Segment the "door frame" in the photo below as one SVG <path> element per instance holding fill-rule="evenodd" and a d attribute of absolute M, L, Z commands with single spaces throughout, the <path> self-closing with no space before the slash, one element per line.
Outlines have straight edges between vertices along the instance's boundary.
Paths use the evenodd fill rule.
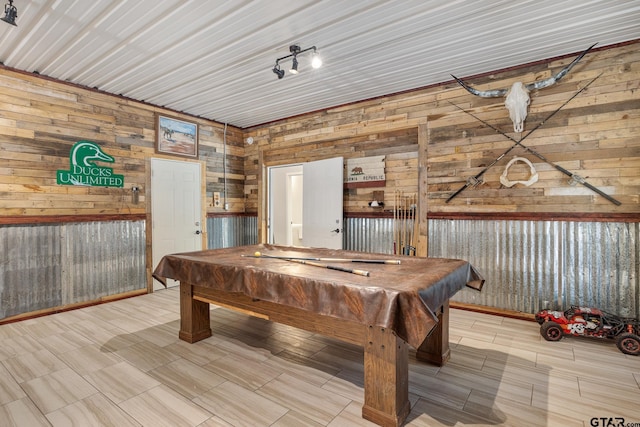
<path fill-rule="evenodd" d="M 270 235 L 273 236 L 273 228 L 274 222 L 272 216 L 272 207 L 270 203 L 273 196 L 271 193 L 272 189 L 272 180 L 271 171 L 275 169 L 284 169 L 284 178 L 300 174 L 295 170 L 300 168 L 303 177 L 305 166 L 312 163 L 320 162 L 340 158 L 342 165 L 344 165 L 344 157 L 340 155 L 336 156 L 319 159 L 310 159 L 304 162 L 288 163 L 274 162 L 274 164 L 264 163 L 263 158 L 264 152 L 261 151 L 259 157 L 259 165 L 260 169 L 258 189 L 258 243 L 270 243 Z M 341 231 L 339 234 L 341 240 L 340 247 L 343 247 L 344 232 L 344 202 L 342 198 L 341 202 L 342 208 L 339 219 L 339 227 Z M 290 205 L 287 206 L 285 223 L 290 223 L 291 212 L 289 211 Z M 291 233 L 291 228 L 287 228 L 287 233 Z M 342 178 L 343 166 L 340 169 Z M 285 185 L 289 184 L 288 179 L 286 179 Z M 344 198 L 344 194 L 341 191 L 341 197 Z M 284 244 L 277 241 L 276 244 Z M 304 208 L 302 214 L 304 217 Z M 303 231 L 304 229 L 304 220 L 303 222 Z"/>
<path fill-rule="evenodd" d="M 145 208 L 146 216 L 145 223 L 146 275 L 147 293 L 153 293 L 153 279 L 152 274 L 155 267 L 153 264 L 153 251 L 152 202 L 151 179 L 151 167 L 152 159 L 181 162 L 186 163 L 196 163 L 200 165 L 200 202 L 201 210 L 200 214 L 202 247 L 207 249 L 208 233 L 206 221 L 207 217 L 206 194 L 206 162 L 198 160 L 192 160 L 159 155 L 146 157 L 145 166 L 146 170 L 144 196 L 145 194 Z"/>

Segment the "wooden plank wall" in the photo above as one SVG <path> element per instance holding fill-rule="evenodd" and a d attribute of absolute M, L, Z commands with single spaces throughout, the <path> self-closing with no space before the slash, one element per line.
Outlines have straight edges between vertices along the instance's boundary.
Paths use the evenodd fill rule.
<path fill-rule="evenodd" d="M 223 125 L 203 119 L 191 117 L 150 105 L 41 77 L 33 74 L 18 72 L 0 66 L 0 220 L 5 223 L 27 216 L 41 220 L 50 217 L 71 219 L 78 218 L 130 215 L 145 215 L 147 208 L 148 157 L 183 159 L 154 153 L 155 129 L 155 112 L 179 117 L 199 124 L 200 160 L 206 163 L 207 210 L 210 214 L 220 209 L 213 209 L 212 192 L 223 191 Z M 114 188 L 56 185 L 56 169 L 69 169 L 69 154 L 71 146 L 79 140 L 91 140 L 101 146 L 105 152 L 115 158 L 115 163 L 109 165 L 118 174 L 123 174 L 125 178 L 124 188 Z M 227 186 L 230 211 L 244 212 L 244 152 L 241 129 L 227 127 Z M 131 189 L 134 185 L 141 188 L 139 203 L 132 203 Z"/>
<path fill-rule="evenodd" d="M 431 215 L 498 214 L 505 216 L 555 214 L 565 215 L 590 213 L 602 217 L 613 214 L 636 219 L 640 209 L 640 43 L 634 43 L 592 51 L 562 80 L 552 87 L 533 92 L 529 115 L 525 123 L 525 134 L 595 77 L 600 75 L 590 86 L 522 143 L 531 148 L 619 200 L 622 204 L 618 207 L 580 185 L 568 185 L 568 178 L 548 164 L 517 147 L 484 175 L 484 183 L 465 191 L 449 203 L 444 203 L 447 197 L 513 145 L 509 140 L 457 108 L 461 107 L 518 139 L 501 98 L 487 99 L 473 96 L 454 82 L 401 94 L 361 102 L 297 117 L 247 130 L 245 136 L 252 136 L 257 143 L 248 148 L 245 160 L 247 212 L 259 212 L 258 196 L 262 180 L 262 166 L 286 164 L 337 156 L 352 157 L 387 154 L 387 182 L 385 187 L 345 193 L 346 214 L 372 212 L 367 204 L 371 199 L 368 192 L 384 190 L 386 204 L 396 187 L 412 192 L 418 190 L 418 159 L 423 157 L 426 180 L 421 189 L 424 204 Z M 509 86 L 515 81 L 531 82 L 552 76 L 576 57 L 572 55 L 467 79 L 469 83 L 483 90 Z M 539 181 L 531 186 L 501 187 L 499 178 L 512 154 L 525 157 L 533 163 L 539 174 Z M 527 179 L 529 170 L 519 162 L 510 170 L 509 179 Z M 421 123 L 427 135 L 418 135 Z"/>
<path fill-rule="evenodd" d="M 379 213 L 379 209 L 369 207 L 368 203 L 373 200 L 373 191 L 385 191 L 384 203 L 388 208 L 394 202 L 394 190 L 416 193 L 417 189 L 417 182 L 412 172 L 416 170 L 418 149 L 416 127 L 396 131 L 375 133 L 361 137 L 357 136 L 347 137 L 337 140 L 321 141 L 308 143 L 301 141 L 295 143 L 272 141 L 262 155 L 263 164 L 270 166 L 299 163 L 340 156 L 346 159 L 382 155 L 386 155 L 386 184 L 381 187 L 352 188 L 345 189 L 344 208 L 346 212 Z M 256 149 L 245 160 L 253 172 L 248 175 L 245 190 L 247 197 L 247 211 L 257 212 L 257 194 L 258 186 Z"/>
<path fill-rule="evenodd" d="M 472 96 L 461 90 L 443 92 L 437 107 L 428 116 L 429 138 L 429 196 L 431 209 L 439 212 L 471 211 L 486 212 L 617 213 L 638 212 L 640 187 L 640 104 L 638 91 L 640 84 L 640 55 L 637 44 L 623 49 L 613 49 L 589 55 L 555 86 L 532 92 L 530 109 L 522 135 L 515 134 L 501 99 L 488 99 Z M 451 110 L 450 101 L 517 139 L 544 121 L 543 125 L 526 138 L 523 144 L 541 154 L 550 161 L 585 178 L 589 183 L 620 201 L 622 205 L 618 207 L 582 185 L 570 185 L 568 176 L 519 146 L 483 176 L 484 183 L 466 191 L 448 204 L 442 202 L 469 177 L 474 176 L 512 146 L 513 142 L 465 112 Z M 530 82 L 550 77 L 574 58 L 569 58 L 501 74 L 495 80 L 490 76 L 473 80 L 478 87 L 507 87 L 516 81 Z M 500 178 L 508 161 L 515 155 L 529 159 L 538 171 L 539 181 L 529 187 L 518 185 L 509 188 L 501 185 Z M 528 179 L 529 167 L 518 162 L 519 170 L 510 169 L 509 179 Z M 548 120 L 548 116 L 593 79 L 593 83 Z"/>
<path fill-rule="evenodd" d="M 482 214 L 552 213 L 637 214 L 640 210 L 640 124 L 638 94 L 640 78 L 640 52 L 636 43 L 590 52 L 573 71 L 555 86 L 534 92 L 525 130 L 530 129 L 602 71 L 601 77 L 525 141 L 527 145 L 623 202 L 617 207 L 581 186 L 569 186 L 565 177 L 547 164 L 518 149 L 511 152 L 531 159 L 541 178 L 531 187 L 500 188 L 499 179 L 509 156 L 486 173 L 483 185 L 466 190 L 449 204 L 443 203 L 447 196 L 512 145 L 510 141 L 450 104 L 449 100 L 514 136 L 502 99 L 482 99 L 472 96 L 454 82 L 338 107 L 246 130 L 227 127 L 227 191 L 230 213 L 258 213 L 262 166 L 295 163 L 341 155 L 347 158 L 385 154 L 387 158 L 386 187 L 353 189 L 345 193 L 346 214 L 375 214 L 381 211 L 368 207 L 373 191 L 385 191 L 385 203 L 389 207 L 396 189 L 410 193 L 418 191 L 419 159 L 425 158 L 422 201 L 432 215 L 452 215 L 471 212 Z M 142 214 L 146 213 L 147 159 L 154 155 L 155 126 L 154 113 L 159 112 L 181 117 L 179 113 L 0 66 L 0 216 L 90 216 Z M 67 168 L 69 148 L 81 138 L 95 141 L 116 158 L 113 172 L 125 175 L 125 189 L 59 186 L 55 182 L 55 170 Z M 200 160 L 206 162 L 207 213 L 212 214 L 225 212 L 212 206 L 213 191 L 223 192 L 223 124 L 183 115 L 200 124 Z M 507 86 L 515 80 L 533 81 L 553 75 L 575 56 L 570 56 L 467 79 L 470 83 L 482 89 Z M 143 188 L 139 205 L 131 203 L 131 186 Z M 252 135 L 257 143 L 246 147 L 242 139 Z M 515 166 L 510 177 L 519 177 Z"/>

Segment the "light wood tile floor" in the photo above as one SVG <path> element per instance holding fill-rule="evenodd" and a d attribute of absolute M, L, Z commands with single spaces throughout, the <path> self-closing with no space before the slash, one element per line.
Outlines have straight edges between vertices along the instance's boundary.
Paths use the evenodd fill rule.
<path fill-rule="evenodd" d="M 360 417 L 363 397 L 362 350 L 356 346 L 220 308 L 212 308 L 213 337 L 192 345 L 177 339 L 179 323 L 179 289 L 175 288 L 133 298 L 0 326 L 0 426 L 117 426 L 244 426 L 313 427 L 374 426 Z M 621 354 L 612 342 L 568 338 L 554 344 L 542 340 L 536 323 L 452 309 L 450 331 L 452 358 L 443 368 L 417 362 L 410 351 L 410 397 L 412 409 L 407 426 L 588 426 L 605 424 L 592 424 L 591 418 L 624 418 L 626 425 L 640 427 L 640 358 Z"/>

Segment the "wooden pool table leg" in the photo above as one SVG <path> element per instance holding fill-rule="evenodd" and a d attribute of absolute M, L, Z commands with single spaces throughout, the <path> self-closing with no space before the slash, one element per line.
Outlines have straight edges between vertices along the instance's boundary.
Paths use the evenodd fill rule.
<path fill-rule="evenodd" d="M 395 333 L 389 329 L 370 325 L 367 332 L 367 337 L 364 347 L 364 405 L 362 409 L 362 417 L 384 427 L 398 427 L 403 423 L 410 411 L 410 403 L 408 399 L 408 346 L 405 341 L 397 337 Z"/>
<path fill-rule="evenodd" d="M 180 325 L 179 338 L 190 343 L 193 343 L 212 336 L 212 331 L 210 325 L 210 311 L 209 303 L 196 300 L 193 299 L 193 286 L 187 283 L 180 282 Z"/>
<path fill-rule="evenodd" d="M 438 323 L 416 351 L 416 357 L 418 360 L 434 364 L 440 366 L 444 365 L 450 358 L 449 337 L 449 301 L 446 301 L 440 308 L 437 313 L 439 322 Z"/>

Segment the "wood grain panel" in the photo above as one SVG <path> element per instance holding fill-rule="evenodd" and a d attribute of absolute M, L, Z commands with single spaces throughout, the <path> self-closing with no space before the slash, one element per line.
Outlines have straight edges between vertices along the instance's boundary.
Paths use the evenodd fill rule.
<path fill-rule="evenodd" d="M 640 85 L 640 54 L 637 43 L 591 52 L 559 84 L 534 92 L 524 132 L 533 128 L 594 77 L 596 81 L 525 140 L 525 144 L 623 202 L 617 207 L 581 186 L 568 186 L 568 177 L 518 147 L 485 174 L 485 184 L 466 190 L 449 204 L 443 201 L 470 177 L 479 172 L 512 145 L 510 141 L 458 109 L 457 105 L 513 136 L 512 126 L 501 99 L 483 99 L 470 95 L 455 82 L 341 106 L 245 130 L 228 126 L 225 138 L 224 125 L 198 118 L 184 117 L 200 124 L 200 159 L 206 162 L 207 213 L 258 212 L 262 166 L 317 160 L 340 155 L 346 158 L 387 155 L 386 186 L 345 192 L 346 213 L 370 213 L 371 192 L 384 190 L 387 206 L 396 188 L 408 192 L 418 191 L 417 130 L 420 123 L 426 127 L 424 196 L 430 212 L 531 212 L 638 213 L 640 209 L 640 110 L 638 100 Z M 0 192 L 5 195 L 0 201 L 4 215 L 90 215 L 142 213 L 146 211 L 146 159 L 154 155 L 154 114 L 162 108 L 0 66 Z M 68 165 L 68 150 L 79 138 L 95 141 L 116 158 L 113 172 L 125 175 L 125 189 L 103 189 L 98 193 L 69 191 L 65 194 L 55 183 L 55 171 Z M 482 89 L 504 87 L 519 79 L 528 82 L 548 77 L 573 60 L 569 57 L 469 78 L 468 82 Z M 499 177 L 512 154 L 527 157 L 534 163 L 541 179 L 531 187 L 501 188 Z M 230 211 L 212 207 L 212 192 L 225 192 Z M 139 204 L 133 206 L 128 189 L 135 185 L 143 189 Z M 243 140 L 251 135 L 257 143 L 245 147 Z M 66 200 L 55 195 L 68 194 Z"/>
<path fill-rule="evenodd" d="M 1 215 L 8 217 L 24 215 L 36 218 L 49 216 L 61 218 L 141 214 L 146 212 L 147 158 L 154 157 L 155 125 L 155 113 L 165 111 L 158 107 L 89 89 L 13 70 L 0 66 L 0 201 Z M 227 199 L 232 211 L 244 212 L 244 152 L 242 130 L 228 126 L 226 138 L 221 124 L 191 117 L 184 117 L 199 124 L 200 159 L 206 162 L 207 211 L 211 213 L 223 210 L 212 206 L 212 192 L 224 192 L 225 146 L 226 141 Z M 116 160 L 107 166 L 125 177 L 124 188 L 109 188 L 62 186 L 56 185 L 56 170 L 69 168 L 69 151 L 76 141 L 84 139 L 94 141 Z M 134 185 L 142 189 L 138 204 L 133 204 L 131 189 Z"/>
<path fill-rule="evenodd" d="M 637 98 L 640 87 L 640 55 L 637 43 L 607 49 L 592 51 L 562 80 L 553 86 L 532 92 L 530 108 L 523 135 L 515 134 L 502 98 L 481 98 L 471 95 L 455 82 L 338 107 L 246 130 L 246 136 L 251 136 L 258 142 L 248 149 L 244 160 L 246 211 L 255 212 L 259 207 L 256 199 L 261 182 L 261 154 L 266 165 L 293 163 L 341 155 L 347 158 L 381 154 L 387 154 L 386 185 L 370 191 L 385 191 L 385 204 L 396 187 L 410 193 L 418 190 L 418 149 L 424 149 L 424 174 L 421 193 L 429 213 L 589 213 L 634 215 L 640 212 L 640 103 Z M 445 200 L 471 177 L 479 173 L 515 143 L 460 109 L 469 112 L 518 140 L 539 124 L 545 122 L 521 143 L 574 174 L 623 203 L 617 206 L 580 184 L 570 186 L 568 177 L 546 162 L 520 147 L 516 147 L 484 174 L 482 184 L 465 190 L 448 204 Z M 568 57 L 468 78 L 468 82 L 481 89 L 508 87 L 515 81 L 530 82 L 552 76 L 574 58 Z M 540 179 L 529 188 L 519 184 L 507 189 L 498 180 L 512 156 L 526 157 L 533 163 Z M 368 189 L 345 192 L 344 202 L 346 214 L 370 214 Z M 427 128 L 424 148 L 417 146 L 417 129 L 421 122 Z M 529 176 L 525 170 L 513 167 L 513 179 L 524 179 Z M 551 117 L 552 113 L 595 78 L 592 84 Z"/>

